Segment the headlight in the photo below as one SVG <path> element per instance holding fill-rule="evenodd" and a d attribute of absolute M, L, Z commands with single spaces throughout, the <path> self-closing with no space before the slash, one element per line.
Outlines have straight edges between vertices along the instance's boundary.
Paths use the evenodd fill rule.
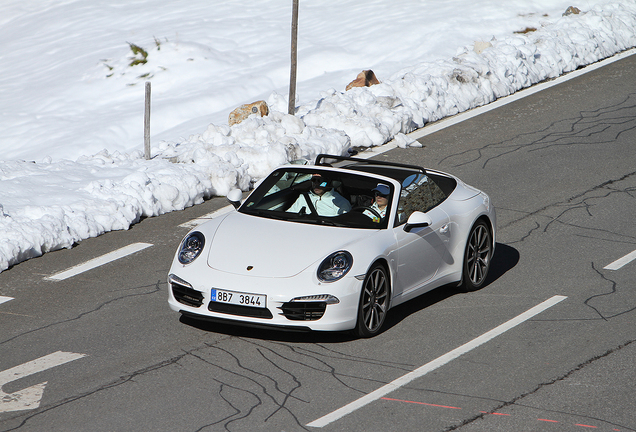
<path fill-rule="evenodd" d="M 353 257 L 348 251 L 338 251 L 327 257 L 319 266 L 317 274 L 318 279 L 323 282 L 333 282 L 338 280 L 345 276 L 351 268 L 353 263 Z"/>
<path fill-rule="evenodd" d="M 187 236 L 182 242 L 178 254 L 178 259 L 181 264 L 188 264 L 192 262 L 199 256 L 203 249 L 205 243 L 205 239 L 202 233 L 196 231 L 187 235 Z"/>

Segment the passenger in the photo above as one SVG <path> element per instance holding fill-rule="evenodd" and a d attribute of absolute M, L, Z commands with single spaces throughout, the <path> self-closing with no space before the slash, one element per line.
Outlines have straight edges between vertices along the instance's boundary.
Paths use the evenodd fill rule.
<path fill-rule="evenodd" d="M 370 208 L 378 213 L 382 219 L 386 216 L 386 211 L 387 211 L 390 193 L 390 187 L 384 184 L 378 184 L 373 190 L 375 197 L 374 201 Z M 365 210 L 364 214 L 372 218 L 376 222 L 380 222 L 375 214 L 369 210 Z"/>
<path fill-rule="evenodd" d="M 308 194 L 307 194 L 317 213 L 321 216 L 336 216 L 347 212 L 352 209 L 350 202 L 338 193 L 332 189 L 330 180 L 320 174 L 312 174 L 312 185 Z M 311 211 L 307 202 L 304 194 L 301 194 L 293 205 L 286 211 L 297 213 L 310 214 Z"/>

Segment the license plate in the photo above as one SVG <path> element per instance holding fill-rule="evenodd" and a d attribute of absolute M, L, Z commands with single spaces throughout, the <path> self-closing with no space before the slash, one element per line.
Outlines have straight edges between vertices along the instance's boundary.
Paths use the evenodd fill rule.
<path fill-rule="evenodd" d="M 215 289 L 211 289 L 211 301 L 246 306 L 262 308 L 266 308 L 266 295 L 253 294 L 249 293 L 237 292 Z"/>

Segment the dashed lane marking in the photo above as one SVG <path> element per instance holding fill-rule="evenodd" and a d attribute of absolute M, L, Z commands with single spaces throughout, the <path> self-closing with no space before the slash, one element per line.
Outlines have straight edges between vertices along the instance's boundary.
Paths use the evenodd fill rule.
<path fill-rule="evenodd" d="M 64 280 L 90 270 L 140 251 L 154 245 L 147 243 L 134 243 L 101 256 L 88 261 L 84 263 L 70 268 L 66 270 L 44 278 L 47 280 L 56 280 L 54 281 Z"/>
<path fill-rule="evenodd" d="M 604 267 L 604 269 L 611 270 L 618 270 L 632 261 L 636 259 L 636 250 L 635 250 L 619 259 Z"/>
<path fill-rule="evenodd" d="M 402 387 L 415 380 L 465 354 L 537 315 L 567 298 L 566 296 L 557 295 L 535 306 L 527 311 L 453 350 L 424 365 L 413 371 L 406 374 L 370 393 L 322 417 L 308 424 L 307 426 L 314 427 L 323 427 L 383 397 L 389 393 Z"/>
<path fill-rule="evenodd" d="M 231 205 L 227 206 L 207 214 L 195 219 L 191 220 L 179 225 L 180 227 L 187 228 L 193 228 L 202 224 L 218 216 L 228 213 L 235 208 Z"/>

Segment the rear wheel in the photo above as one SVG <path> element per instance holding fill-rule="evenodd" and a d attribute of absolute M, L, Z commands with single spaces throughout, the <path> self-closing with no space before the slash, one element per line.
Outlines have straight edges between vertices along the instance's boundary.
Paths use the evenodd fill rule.
<path fill-rule="evenodd" d="M 467 244 L 464 258 L 462 278 L 459 289 L 464 292 L 474 291 L 482 287 L 488 274 L 492 256 L 492 241 L 490 231 L 487 225 L 482 221 L 478 221 L 471 229 Z"/>
<path fill-rule="evenodd" d="M 380 264 L 376 264 L 368 273 L 364 281 L 359 303 L 357 323 L 355 333 L 360 337 L 371 337 L 378 334 L 384 322 L 388 310 L 389 296 L 389 281 L 387 273 L 384 267 Z"/>

